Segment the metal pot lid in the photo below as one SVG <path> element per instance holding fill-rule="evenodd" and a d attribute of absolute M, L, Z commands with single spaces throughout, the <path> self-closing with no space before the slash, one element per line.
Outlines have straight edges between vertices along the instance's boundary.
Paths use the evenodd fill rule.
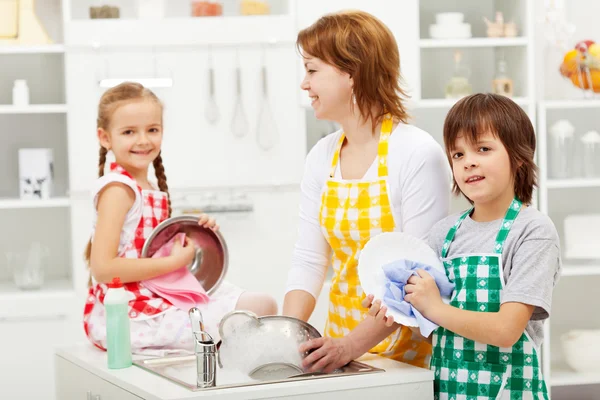
<path fill-rule="evenodd" d="M 184 215 L 167 219 L 158 225 L 152 232 L 145 242 L 142 251 L 142 257 L 146 258 L 150 257 L 177 234 L 183 232 L 191 239 L 196 249 L 196 257 L 188 268 L 209 295 L 215 292 L 225 277 L 228 266 L 228 252 L 225 240 L 219 231 L 215 232 L 198 224 L 198 217 Z"/>

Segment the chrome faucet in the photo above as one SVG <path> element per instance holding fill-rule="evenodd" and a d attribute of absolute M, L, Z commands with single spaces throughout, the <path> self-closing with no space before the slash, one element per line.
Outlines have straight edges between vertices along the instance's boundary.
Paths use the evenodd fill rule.
<path fill-rule="evenodd" d="M 189 314 L 192 330 L 195 340 L 195 352 L 197 367 L 197 387 L 202 388 L 214 387 L 216 384 L 217 346 L 212 338 L 204 329 L 202 314 L 198 308 L 194 307 L 189 310 Z"/>

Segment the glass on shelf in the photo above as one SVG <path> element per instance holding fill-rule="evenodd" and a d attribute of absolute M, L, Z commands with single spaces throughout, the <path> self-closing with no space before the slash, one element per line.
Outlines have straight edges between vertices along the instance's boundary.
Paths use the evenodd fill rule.
<path fill-rule="evenodd" d="M 596 131 L 592 130 L 583 135 L 580 139 L 582 149 L 583 175 L 587 178 L 600 178 L 600 134 Z"/>
<path fill-rule="evenodd" d="M 575 127 L 567 119 L 562 119 L 555 122 L 551 127 L 549 131 L 549 137 L 548 150 L 550 163 L 549 174 L 551 178 L 558 179 L 563 179 L 571 177 L 573 173 L 572 163 L 573 165 L 574 135 Z"/>
<path fill-rule="evenodd" d="M 472 87 L 469 81 L 469 76 L 470 72 L 468 68 L 462 65 L 462 54 L 459 50 L 454 53 L 454 72 L 452 77 L 446 86 L 445 91 L 445 97 L 448 99 L 457 99 L 472 94 Z"/>
<path fill-rule="evenodd" d="M 43 286 L 44 280 L 44 265 L 46 264 L 49 250 L 38 242 L 32 242 L 26 252 L 7 252 L 6 255 L 8 266 L 12 273 L 14 281 L 17 287 L 22 290 L 34 290 L 39 289 Z"/>
<path fill-rule="evenodd" d="M 492 93 L 503 95 L 509 97 L 513 97 L 513 80 L 508 77 L 506 70 L 507 64 L 505 60 L 500 60 L 498 63 L 497 70 L 494 78 L 492 81 Z"/>

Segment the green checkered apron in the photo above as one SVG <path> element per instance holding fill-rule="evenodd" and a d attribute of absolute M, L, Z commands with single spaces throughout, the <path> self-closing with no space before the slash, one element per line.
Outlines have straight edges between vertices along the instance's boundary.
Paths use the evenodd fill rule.
<path fill-rule="evenodd" d="M 501 399 L 548 399 L 547 388 L 542 376 L 538 351 L 526 332 L 522 334 L 518 342 L 510 348 L 501 348 L 467 339 L 441 327 L 435 331 L 432 339 L 433 351 L 431 366 L 435 374 L 434 389 L 436 399 L 466 400 Z M 522 206 L 521 202 L 515 198 L 507 211 L 496 239 L 495 248 L 493 254 L 472 254 L 447 257 L 450 245 L 462 221 L 471 213 L 472 209 L 464 213 L 449 231 L 442 249 L 442 257 L 448 278 L 455 283 L 455 289 L 450 304 L 461 309 L 479 312 L 499 312 L 504 281 L 502 265 L 502 249 L 507 236 Z"/>

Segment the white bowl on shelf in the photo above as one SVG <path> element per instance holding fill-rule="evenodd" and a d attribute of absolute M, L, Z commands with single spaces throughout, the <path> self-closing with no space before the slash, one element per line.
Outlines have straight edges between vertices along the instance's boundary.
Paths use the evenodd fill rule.
<path fill-rule="evenodd" d="M 429 26 L 429 33 L 431 38 L 436 39 L 467 39 L 472 37 L 471 29 L 471 25 L 467 23 L 460 23 L 458 24 L 433 24 Z"/>
<path fill-rule="evenodd" d="M 588 373 L 596 373 L 600 372 L 600 329 L 594 330 L 571 330 L 561 336 L 561 340 L 563 353 L 567 365 L 577 372 Z"/>
<path fill-rule="evenodd" d="M 435 15 L 436 23 L 439 25 L 444 25 L 449 24 L 447 25 L 461 24 L 464 19 L 464 14 L 459 12 L 446 12 L 442 13 L 438 13 Z"/>

